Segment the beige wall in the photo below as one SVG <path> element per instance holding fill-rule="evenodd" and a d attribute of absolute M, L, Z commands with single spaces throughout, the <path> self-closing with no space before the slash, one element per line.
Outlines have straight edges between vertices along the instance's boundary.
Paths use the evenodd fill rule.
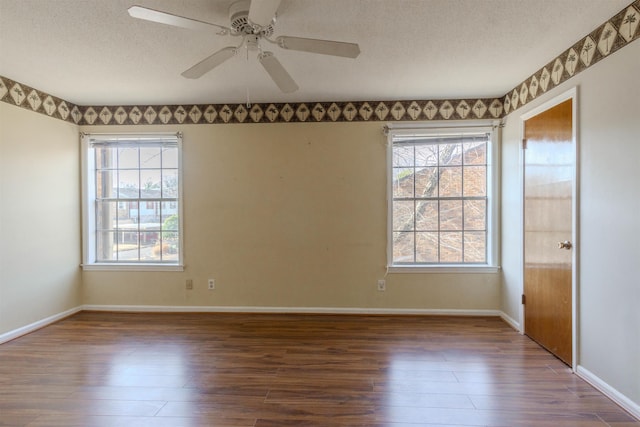
<path fill-rule="evenodd" d="M 392 274 L 387 277 L 387 292 L 375 291 L 376 280 L 384 275 L 386 237 L 385 148 L 380 123 L 331 123 L 122 127 L 84 127 L 86 132 L 184 131 L 185 272 L 79 272 L 80 247 L 78 127 L 0 102 L 0 334 L 81 305 L 128 305 L 398 309 L 439 310 L 501 310 L 520 322 L 521 266 L 520 115 L 574 86 L 579 85 L 580 221 L 579 364 L 635 405 L 640 405 L 640 313 L 637 309 L 640 298 L 639 196 L 640 168 L 640 94 L 636 76 L 640 74 L 640 43 L 634 43 L 507 117 L 502 146 L 502 274 Z M 209 276 L 217 279 L 216 291 L 205 290 Z M 196 289 L 186 292 L 183 281 L 193 278 Z"/>
<path fill-rule="evenodd" d="M 320 308 L 488 310 L 496 310 L 499 305 L 499 274 L 390 274 L 387 278 L 387 292 L 377 292 L 376 283 L 385 273 L 387 207 L 386 202 L 386 137 L 381 133 L 382 123 L 294 123 L 288 124 L 204 125 L 131 127 L 84 127 L 85 132 L 182 131 L 184 180 L 185 272 L 148 273 L 83 272 L 86 305 L 143 305 Z M 210 277 L 216 279 L 216 291 L 208 291 L 205 284 Z M 185 291 L 186 278 L 194 279 L 194 291 Z"/>
<path fill-rule="evenodd" d="M 640 189 L 640 88 L 637 77 L 640 73 L 640 43 L 636 42 L 607 58 L 529 105 L 509 115 L 503 135 L 503 242 L 503 270 L 502 311 L 519 320 L 519 300 L 522 288 L 520 257 L 522 244 L 519 150 L 522 123 L 520 115 L 578 85 L 578 121 L 580 202 L 578 212 L 580 222 L 578 320 L 578 364 L 633 402 L 640 409 L 640 281 Z"/>
<path fill-rule="evenodd" d="M 79 159 L 78 126 L 67 123 L 0 102 L 0 335 L 81 305 L 80 284 L 80 250 Z"/>

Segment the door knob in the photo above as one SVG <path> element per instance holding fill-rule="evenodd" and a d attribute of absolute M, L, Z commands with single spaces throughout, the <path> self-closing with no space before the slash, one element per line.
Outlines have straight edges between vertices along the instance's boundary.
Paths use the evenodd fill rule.
<path fill-rule="evenodd" d="M 569 250 L 572 248 L 572 243 L 569 241 L 567 240 L 563 242 L 558 242 L 558 249 L 562 249 Z"/>

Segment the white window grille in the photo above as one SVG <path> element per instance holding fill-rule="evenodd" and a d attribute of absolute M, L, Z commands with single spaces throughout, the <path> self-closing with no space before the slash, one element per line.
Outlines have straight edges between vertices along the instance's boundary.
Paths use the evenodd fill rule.
<path fill-rule="evenodd" d="M 414 267 L 426 269 L 430 267 L 495 267 L 495 243 L 498 239 L 493 235 L 495 216 L 493 195 L 495 191 L 493 142 L 494 132 L 490 126 L 477 128 L 434 128 L 412 129 L 407 128 L 391 129 L 388 135 L 389 141 L 389 198 L 388 267 Z"/>
<path fill-rule="evenodd" d="M 181 134 L 120 135 L 98 134 L 82 134 L 83 156 L 83 180 L 84 268 L 158 268 L 181 269 L 183 248 L 181 201 Z"/>

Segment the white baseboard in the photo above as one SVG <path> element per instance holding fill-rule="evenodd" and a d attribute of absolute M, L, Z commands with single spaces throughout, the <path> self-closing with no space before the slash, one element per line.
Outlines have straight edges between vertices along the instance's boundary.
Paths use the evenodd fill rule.
<path fill-rule="evenodd" d="M 505 313 L 501 311 L 500 314 L 501 319 L 507 323 L 515 330 L 520 333 L 522 333 L 520 326 L 520 323 Z"/>
<path fill-rule="evenodd" d="M 453 316 L 492 316 L 501 317 L 501 310 L 475 310 L 453 309 L 405 309 L 383 308 L 331 307 L 268 307 L 246 306 L 170 306 L 148 305 L 84 305 L 82 310 L 93 311 L 138 312 L 170 312 L 235 313 L 264 313 L 336 314 L 390 315 L 430 315 Z"/>
<path fill-rule="evenodd" d="M 640 404 L 634 402 L 594 374 L 587 369 L 580 365 L 579 364 L 576 370 L 576 374 L 605 395 L 640 421 Z"/>
<path fill-rule="evenodd" d="M 0 344 L 7 342 L 42 328 L 74 314 L 82 310 L 83 306 L 79 306 L 54 315 L 53 315 L 30 324 L 13 330 L 0 335 Z"/>

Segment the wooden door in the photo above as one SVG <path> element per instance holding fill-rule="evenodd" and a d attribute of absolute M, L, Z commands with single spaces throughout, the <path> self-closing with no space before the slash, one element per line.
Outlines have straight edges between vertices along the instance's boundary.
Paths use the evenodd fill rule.
<path fill-rule="evenodd" d="M 573 226 L 572 203 L 574 185 L 575 151 L 572 128 L 572 98 L 526 120 L 523 145 L 524 156 L 524 317 L 526 334 L 570 366 L 572 362 L 572 235 Z"/>

